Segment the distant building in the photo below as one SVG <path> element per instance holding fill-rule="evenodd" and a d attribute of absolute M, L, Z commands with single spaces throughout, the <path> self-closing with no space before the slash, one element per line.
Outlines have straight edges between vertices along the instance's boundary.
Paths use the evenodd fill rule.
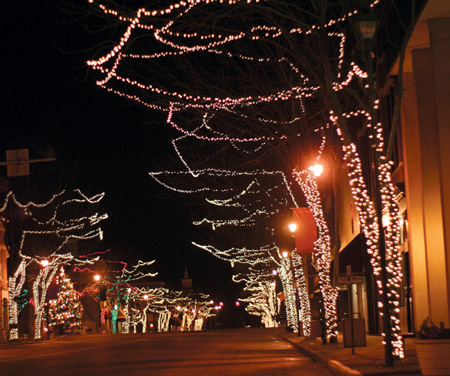
<path fill-rule="evenodd" d="M 184 278 L 181 279 L 181 289 L 184 296 L 186 296 L 194 293 L 193 283 L 193 279 L 189 277 L 187 266 L 186 265 L 185 271 Z"/>

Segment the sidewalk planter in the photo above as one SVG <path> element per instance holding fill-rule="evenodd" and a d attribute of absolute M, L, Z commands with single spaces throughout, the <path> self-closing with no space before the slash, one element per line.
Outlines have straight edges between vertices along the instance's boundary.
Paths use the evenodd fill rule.
<path fill-rule="evenodd" d="M 420 367 L 423 375 L 450 375 L 450 339 L 424 339 L 415 341 L 415 345 Z"/>

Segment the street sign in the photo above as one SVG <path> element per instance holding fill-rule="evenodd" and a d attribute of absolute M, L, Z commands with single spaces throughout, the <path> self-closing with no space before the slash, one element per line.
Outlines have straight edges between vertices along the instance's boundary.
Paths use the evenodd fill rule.
<path fill-rule="evenodd" d="M 363 284 L 364 282 L 364 276 L 358 275 L 346 276 L 348 275 L 342 276 L 342 275 L 338 277 L 338 283 L 339 285 L 352 284 Z"/>
<path fill-rule="evenodd" d="M 9 162 L 7 165 L 7 174 L 9 177 L 20 176 L 24 176 L 29 175 L 29 166 L 28 159 L 29 161 L 28 149 L 17 149 L 15 150 L 7 150 L 6 153 L 7 162 Z"/>
<path fill-rule="evenodd" d="M 57 159 L 52 157 L 46 158 L 33 159 L 29 159 L 28 149 L 18 149 L 14 150 L 7 150 L 6 152 L 7 162 L 0 162 L 0 166 L 7 166 L 7 176 L 10 177 L 21 176 L 25 176 L 29 175 L 29 165 L 30 163 L 55 161 Z"/>

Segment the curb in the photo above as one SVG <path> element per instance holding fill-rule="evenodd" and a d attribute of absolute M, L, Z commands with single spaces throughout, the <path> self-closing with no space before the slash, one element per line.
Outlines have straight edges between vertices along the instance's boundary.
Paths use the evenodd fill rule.
<path fill-rule="evenodd" d="M 298 350 L 318 363 L 325 367 L 329 370 L 335 375 L 340 376 L 349 376 L 347 375 L 356 376 L 362 376 L 363 374 L 359 372 L 344 365 L 336 360 L 330 360 L 317 354 L 317 353 L 313 352 L 297 343 L 282 335 L 283 334 L 277 334 L 282 338 L 298 349 Z"/>

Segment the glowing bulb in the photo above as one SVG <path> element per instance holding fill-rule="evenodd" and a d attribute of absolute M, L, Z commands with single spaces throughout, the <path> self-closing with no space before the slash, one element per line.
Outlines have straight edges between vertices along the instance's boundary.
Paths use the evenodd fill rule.
<path fill-rule="evenodd" d="M 49 261 L 45 259 L 43 260 L 41 260 L 40 263 L 44 268 L 48 266 L 49 265 Z"/>
<path fill-rule="evenodd" d="M 323 166 L 319 164 L 314 164 L 314 165 L 309 167 L 309 170 L 313 173 L 315 177 L 318 177 L 322 174 L 323 170 Z"/>
<path fill-rule="evenodd" d="M 291 233 L 295 233 L 295 232 L 297 228 L 297 224 L 295 223 L 290 223 L 288 226 Z"/>
<path fill-rule="evenodd" d="M 94 280 L 98 282 L 99 280 L 100 282 L 101 276 L 97 274 L 95 275 L 94 276 Z"/>
<path fill-rule="evenodd" d="M 384 214 L 382 217 L 382 224 L 384 228 L 385 226 L 385 228 L 389 226 L 390 222 L 390 218 L 389 214 Z"/>
<path fill-rule="evenodd" d="M 285 258 L 287 258 L 289 254 L 287 251 L 283 251 L 282 253 L 282 257 Z"/>

